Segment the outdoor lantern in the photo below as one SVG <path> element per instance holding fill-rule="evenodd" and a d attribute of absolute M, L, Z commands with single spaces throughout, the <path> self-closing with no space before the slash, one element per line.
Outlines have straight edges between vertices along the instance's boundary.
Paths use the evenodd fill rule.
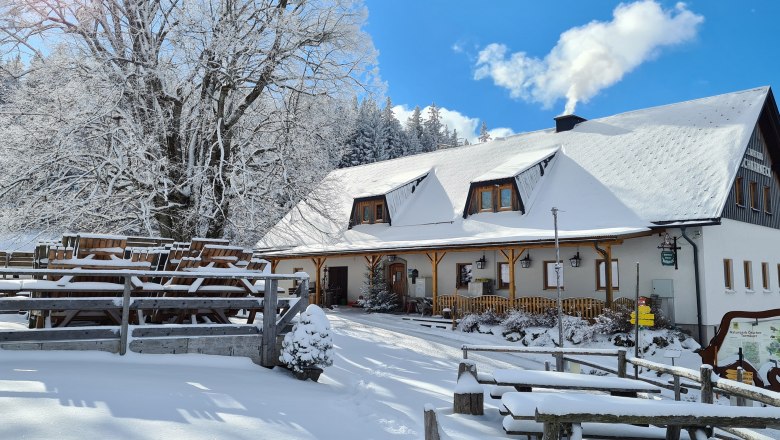
<path fill-rule="evenodd" d="M 485 257 L 483 253 L 483 255 L 480 259 L 476 261 L 476 265 L 477 269 L 485 269 L 486 259 Z"/>
<path fill-rule="evenodd" d="M 394 262 L 396 258 L 396 256 L 394 255 L 388 255 L 387 258 L 388 262 Z"/>
<path fill-rule="evenodd" d="M 525 257 L 521 259 L 520 260 L 520 264 L 522 268 L 529 268 L 531 265 L 531 260 L 530 255 L 528 252 Z"/>
<path fill-rule="evenodd" d="M 580 267 L 581 263 L 581 259 L 579 255 L 579 252 L 577 252 L 576 255 L 569 259 L 572 268 L 573 267 Z"/>

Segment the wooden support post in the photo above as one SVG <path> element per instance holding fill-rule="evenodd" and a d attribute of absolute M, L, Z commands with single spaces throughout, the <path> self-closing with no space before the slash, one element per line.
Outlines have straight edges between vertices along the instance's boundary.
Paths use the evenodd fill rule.
<path fill-rule="evenodd" d="M 618 377 L 623 378 L 627 377 L 626 376 L 627 371 L 626 350 L 621 348 L 618 352 L 617 361 L 618 363 L 617 367 Z"/>
<path fill-rule="evenodd" d="M 713 370 L 712 366 L 708 365 L 702 365 L 700 368 L 701 394 L 700 401 L 702 403 L 712 404 L 714 400 L 713 397 L 713 393 L 712 374 Z"/>
<path fill-rule="evenodd" d="M 436 314 L 440 313 L 440 306 L 438 303 L 438 264 L 443 258 L 446 252 L 433 251 L 432 253 L 426 253 L 426 255 L 431 262 L 432 266 L 432 295 L 433 309 L 432 314 L 436 315 Z"/>
<path fill-rule="evenodd" d="M 666 440 L 680 440 L 681 428 L 680 426 L 674 425 L 667 425 L 666 432 L 666 437 L 665 435 Z"/>
<path fill-rule="evenodd" d="M 545 421 L 543 427 L 544 433 L 543 431 L 543 436 L 542 440 L 561 440 L 561 429 L 562 427 L 560 423 L 556 422 L 549 421 Z"/>
<path fill-rule="evenodd" d="M 476 365 L 473 361 L 465 360 L 459 364 L 458 376 L 453 403 L 453 411 L 457 414 L 484 415 L 484 390 L 477 380 L 477 370 Z"/>
<path fill-rule="evenodd" d="M 124 285 L 122 305 L 122 312 L 120 332 L 120 355 L 125 355 L 127 351 L 128 345 L 129 319 L 130 312 L 129 311 L 130 307 L 131 287 L 131 276 L 124 276 Z"/>
<path fill-rule="evenodd" d="M 263 325 L 262 342 L 261 365 L 267 368 L 273 368 L 276 364 L 278 355 L 276 352 L 276 339 L 277 333 L 276 318 L 277 290 L 278 280 L 274 279 L 265 279 L 265 289 L 263 301 Z"/>
<path fill-rule="evenodd" d="M 681 399 L 681 388 L 680 377 L 675 375 L 674 378 L 674 391 L 675 401 L 680 401 Z"/>
<path fill-rule="evenodd" d="M 277 268 L 281 260 L 277 259 L 272 259 L 271 262 L 271 273 L 277 273 Z"/>
<path fill-rule="evenodd" d="M 736 378 L 738 383 L 744 383 L 744 370 L 742 367 L 738 367 L 737 370 L 737 376 Z M 736 399 L 737 406 L 746 406 L 746 398 L 738 395 Z"/>
<path fill-rule="evenodd" d="M 508 264 L 509 272 L 509 301 L 513 303 L 516 297 L 516 291 L 515 268 L 517 260 L 519 259 L 525 249 L 517 249 L 511 248 L 507 251 L 501 249 L 500 251 L 505 257 Z"/>
<path fill-rule="evenodd" d="M 606 281 L 605 290 L 606 293 L 605 298 L 605 307 L 610 308 L 612 307 L 613 299 L 612 267 L 612 249 L 611 245 L 606 245 L 605 249 L 606 251 L 605 274 L 605 283 Z"/>
<path fill-rule="evenodd" d="M 315 266 L 316 271 L 315 288 L 315 293 L 314 300 L 313 304 L 322 305 L 322 292 L 323 292 L 321 284 L 322 284 L 322 269 L 326 260 L 326 257 L 315 257 L 311 259 Z"/>
<path fill-rule="evenodd" d="M 438 423 L 435 411 L 431 405 L 426 405 L 424 412 L 424 440 L 440 440 L 439 429 Z"/>

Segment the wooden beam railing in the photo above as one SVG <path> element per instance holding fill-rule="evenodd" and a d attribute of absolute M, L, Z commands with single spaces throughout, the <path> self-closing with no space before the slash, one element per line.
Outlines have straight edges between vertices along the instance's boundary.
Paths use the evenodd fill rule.
<path fill-rule="evenodd" d="M 264 318 L 261 332 L 256 325 L 244 324 L 245 330 L 234 330 L 242 326 L 226 324 L 202 324 L 190 327 L 164 326 L 161 331 L 171 337 L 177 332 L 184 337 L 213 336 L 236 337 L 261 334 L 262 342 L 259 362 L 264 366 L 271 367 L 276 364 L 276 340 L 295 315 L 300 312 L 308 305 L 309 279 L 305 273 L 291 275 L 269 274 L 240 270 L 214 272 L 51 269 L 0 269 L 0 275 L 16 275 L 34 277 L 72 275 L 86 276 L 117 277 L 123 279 L 122 297 L 84 297 L 50 298 L 10 297 L 0 298 L 0 311 L 50 310 L 107 311 L 122 310 L 120 326 L 18 330 L 0 330 L 0 345 L 12 344 L 39 343 L 46 347 L 59 348 L 68 346 L 68 341 L 91 341 L 93 348 L 115 351 L 122 355 L 126 354 L 129 346 L 128 342 L 131 332 L 134 340 L 139 337 L 152 337 L 149 332 L 154 333 L 153 326 L 146 325 L 130 326 L 130 311 L 148 309 L 179 309 L 186 310 L 209 309 L 263 309 Z M 133 281 L 147 277 L 174 277 L 181 278 L 235 280 L 265 280 L 264 297 L 239 297 L 235 298 L 215 297 L 142 297 L 144 290 Z M 289 306 L 281 316 L 277 316 L 277 309 L 280 302 L 277 296 L 279 280 L 297 280 L 299 298 L 281 300 Z M 186 341 L 168 341 L 173 347 L 166 347 L 176 352 L 176 344 L 187 344 Z M 84 343 L 70 344 L 72 348 L 88 348 Z M 62 289 L 55 289 L 52 293 L 61 293 Z M 242 350 L 233 346 L 229 351 Z M 44 288 L 35 291 L 45 293 Z M 119 346 L 114 349 L 117 338 Z M 224 351 L 224 346 L 215 349 Z M 264 307 L 274 303 L 275 307 Z M 76 285 L 72 291 L 79 291 Z M 111 343 L 105 344 L 101 342 L 107 340 Z"/>

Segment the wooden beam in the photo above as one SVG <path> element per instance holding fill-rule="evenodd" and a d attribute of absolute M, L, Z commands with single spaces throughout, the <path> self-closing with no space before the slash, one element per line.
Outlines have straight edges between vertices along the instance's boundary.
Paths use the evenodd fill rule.
<path fill-rule="evenodd" d="M 446 253 L 447 252 L 443 252 L 434 251 L 431 253 L 425 253 L 431 262 L 432 266 L 432 290 L 433 314 L 437 314 L 438 302 L 438 265 L 441 261 Z"/>
<path fill-rule="evenodd" d="M 279 264 L 282 261 L 279 259 L 272 259 L 271 261 L 270 259 L 271 265 L 271 273 L 275 273 L 277 272 L 277 268 Z"/>
<path fill-rule="evenodd" d="M 613 296 L 612 269 L 612 248 L 610 244 L 607 244 L 605 247 L 606 252 L 605 273 L 606 282 L 605 289 L 606 294 L 605 301 L 605 308 L 612 308 Z"/>
<path fill-rule="evenodd" d="M 311 259 L 314 264 L 316 269 L 315 292 L 314 304 L 320 305 L 322 296 L 322 268 L 326 260 L 326 257 L 315 257 Z"/>

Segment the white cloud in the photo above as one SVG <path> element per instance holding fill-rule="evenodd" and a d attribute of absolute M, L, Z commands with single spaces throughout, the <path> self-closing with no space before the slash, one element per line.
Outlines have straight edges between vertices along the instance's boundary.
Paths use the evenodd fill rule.
<path fill-rule="evenodd" d="M 654 0 L 646 0 L 627 4 L 620 4 L 614 9 L 612 21 L 606 22 L 593 21 L 583 26 L 570 29 L 561 34 L 555 47 L 542 59 L 529 56 L 523 52 L 509 53 L 505 45 L 497 43 L 490 44 L 480 51 L 476 65 L 475 79 L 493 78 L 494 84 L 508 89 L 512 97 L 540 103 L 547 109 L 558 99 L 566 98 L 566 113 L 573 113 L 577 102 L 586 102 L 602 90 L 616 83 L 642 63 L 657 56 L 661 47 L 676 45 L 692 40 L 704 18 L 690 11 L 684 3 L 678 3 L 673 9 L 665 10 Z"/>
<path fill-rule="evenodd" d="M 450 131 L 457 130 L 459 138 L 468 138 L 470 143 L 478 142 L 478 133 L 481 123 L 480 118 L 473 118 L 454 110 L 450 110 L 443 107 L 439 107 L 442 124 L 447 126 Z M 405 126 L 407 119 L 413 114 L 413 108 L 410 108 L 405 105 L 398 105 L 393 107 L 393 111 L 397 119 Z M 501 127 L 488 130 L 492 138 L 509 136 L 515 132 L 510 128 Z M 423 120 L 427 118 L 429 105 L 421 110 Z"/>

